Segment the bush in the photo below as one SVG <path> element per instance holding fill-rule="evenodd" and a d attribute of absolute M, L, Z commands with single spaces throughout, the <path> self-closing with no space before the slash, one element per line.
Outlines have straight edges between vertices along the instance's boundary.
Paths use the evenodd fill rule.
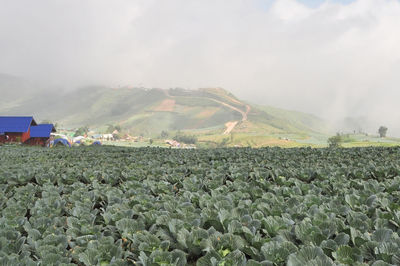
<path fill-rule="evenodd" d="M 380 128 L 378 130 L 379 134 L 381 138 L 386 137 L 387 132 L 388 128 L 384 126 L 380 126 Z"/>
<path fill-rule="evenodd" d="M 167 138 L 169 135 L 169 133 L 168 132 L 163 130 L 160 135 L 162 139 L 163 138 Z"/>
<path fill-rule="evenodd" d="M 222 147 L 226 147 L 229 141 L 229 138 L 224 138 L 221 142 L 217 144 L 218 145 L 216 146 L 221 148 Z"/>
<path fill-rule="evenodd" d="M 108 133 L 113 133 L 115 130 L 119 132 L 121 131 L 121 126 L 117 125 L 116 126 L 109 124 L 106 131 Z"/>
<path fill-rule="evenodd" d="M 85 127 L 78 128 L 75 133 L 74 136 L 82 136 L 86 135 L 89 131 L 89 130 L 88 126 L 83 126 Z"/>
<path fill-rule="evenodd" d="M 329 147 L 331 148 L 340 147 L 342 142 L 343 142 L 342 138 L 338 133 L 338 135 L 330 137 L 328 140 Z"/>
<path fill-rule="evenodd" d="M 193 135 L 184 135 L 178 134 L 172 139 L 174 140 L 178 142 L 179 142 L 187 144 L 196 144 L 197 142 L 197 137 Z"/>

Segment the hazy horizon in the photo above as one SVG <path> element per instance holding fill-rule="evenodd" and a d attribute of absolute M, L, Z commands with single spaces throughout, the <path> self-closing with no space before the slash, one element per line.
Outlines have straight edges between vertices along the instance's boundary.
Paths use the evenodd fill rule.
<path fill-rule="evenodd" d="M 346 117 L 365 117 L 377 124 L 387 125 L 390 134 L 400 135 L 398 107 L 400 92 L 397 88 L 400 78 L 397 73 L 400 68 L 400 33 L 400 2 L 396 0 L 317 1 L 273 0 L 190 1 L 184 0 L 158 1 L 154 0 L 138 1 L 119 0 L 111 2 L 103 0 L 74 1 L 58 0 L 21 1 L 1 0 L 2 6 L 0 13 L 0 57 L 0 72 L 47 84 L 56 88 L 73 89 L 88 85 L 155 87 L 165 88 L 178 87 L 193 89 L 204 87 L 221 87 L 230 91 L 243 100 L 314 114 L 330 121 L 340 120 Z"/>

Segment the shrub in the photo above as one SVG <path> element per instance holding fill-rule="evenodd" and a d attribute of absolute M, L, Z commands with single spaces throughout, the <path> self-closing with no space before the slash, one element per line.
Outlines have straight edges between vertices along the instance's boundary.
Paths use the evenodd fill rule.
<path fill-rule="evenodd" d="M 342 137 L 338 134 L 334 136 L 333 136 L 328 139 L 328 144 L 330 148 L 340 147 L 343 141 Z"/>
<path fill-rule="evenodd" d="M 176 141 L 181 142 L 187 144 L 196 144 L 197 142 L 197 137 L 194 135 L 186 135 L 178 134 L 176 135 L 175 135 L 173 139 Z"/>
<path fill-rule="evenodd" d="M 380 126 L 380 129 L 379 127 L 378 132 L 381 138 L 386 137 L 387 132 L 388 128 L 384 126 Z"/>

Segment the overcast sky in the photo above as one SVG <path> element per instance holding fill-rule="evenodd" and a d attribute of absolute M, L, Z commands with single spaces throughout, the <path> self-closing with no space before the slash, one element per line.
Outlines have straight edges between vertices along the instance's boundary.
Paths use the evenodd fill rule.
<path fill-rule="evenodd" d="M 313 113 L 325 118 L 334 118 L 365 115 L 393 127 L 400 123 L 400 87 L 400 2 L 395 0 L 241 0 L 19 0 L 0 0 L 0 72 L 51 83 L 58 83 L 68 88 L 91 84 L 118 86 L 124 85 L 167 88 L 172 87 L 196 88 L 201 87 L 222 87 L 249 101 Z"/>

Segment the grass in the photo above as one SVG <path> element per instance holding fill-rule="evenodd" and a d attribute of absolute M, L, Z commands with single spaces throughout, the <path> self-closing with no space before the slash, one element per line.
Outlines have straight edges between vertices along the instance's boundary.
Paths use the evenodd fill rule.
<path fill-rule="evenodd" d="M 236 147 L 234 146 L 246 147 L 250 146 L 255 148 L 267 146 L 277 146 L 285 148 L 299 147 L 303 147 L 307 146 L 317 148 L 328 147 L 327 140 L 330 135 L 318 134 L 316 133 L 308 135 L 304 133 L 287 133 L 261 134 L 260 132 L 250 133 L 239 133 L 235 132 L 232 137 L 229 135 L 223 135 L 219 133 L 209 134 L 198 134 L 199 145 L 203 147 L 216 147 L 223 144 L 227 147 Z M 346 148 L 355 147 L 381 146 L 385 147 L 400 146 L 400 139 L 394 138 L 380 138 L 376 136 L 354 135 L 345 136 L 342 146 Z"/>
<path fill-rule="evenodd" d="M 196 135 L 198 139 L 196 146 L 199 148 L 235 147 L 249 147 L 258 148 L 267 146 L 272 147 L 292 148 L 297 147 L 305 147 L 322 148 L 328 146 L 327 141 L 328 136 L 316 134 L 308 136 L 303 134 L 264 134 L 264 135 L 256 133 L 239 133 L 235 132 L 227 135 L 220 134 L 221 128 L 210 128 L 211 131 L 180 131 L 184 134 Z M 376 147 L 387 147 L 400 146 L 400 139 L 394 138 L 380 138 L 376 136 L 352 135 L 345 138 L 347 140 L 340 145 L 345 148 L 362 147 L 367 147 L 371 146 Z M 104 141 L 103 144 L 108 145 L 128 147 L 169 147 L 169 145 L 165 144 L 165 139 L 160 138 L 159 134 L 154 134 L 152 137 L 154 143 L 150 144 L 149 139 L 144 139 L 138 142 L 128 141 Z M 178 131 L 170 131 L 169 135 L 166 139 L 172 139 Z"/>
<path fill-rule="evenodd" d="M 134 147 L 138 148 L 143 147 L 170 147 L 162 140 L 160 140 L 154 139 L 152 144 L 151 145 L 149 141 L 141 141 L 137 142 L 129 141 L 107 141 L 101 142 L 104 144 L 102 145 L 107 145 L 125 147 Z"/>
<path fill-rule="evenodd" d="M 152 146 L 146 138 L 139 142 L 120 141 L 114 142 L 103 142 L 108 145 L 131 147 L 145 147 L 149 146 L 162 147 L 170 147 L 165 144 L 165 139 L 172 139 L 178 132 L 189 135 L 196 135 L 198 139 L 197 147 L 202 148 L 229 147 L 252 147 L 256 148 L 268 146 L 277 146 L 285 148 L 302 147 L 324 148 L 328 146 L 327 141 L 330 135 L 313 133 L 309 134 L 305 133 L 271 133 L 267 131 L 263 132 L 260 130 L 235 131 L 231 134 L 223 135 L 224 126 L 216 126 L 203 129 L 189 130 L 168 130 L 169 136 L 163 139 L 159 136 L 161 132 L 154 132 L 145 136 L 154 139 Z M 385 147 L 400 146 L 400 139 L 391 137 L 383 138 L 373 135 L 349 134 L 344 136 L 344 141 L 341 146 L 347 148 L 356 147 L 381 146 Z M 137 123 L 135 128 L 137 132 L 132 131 L 128 133 L 132 136 L 137 136 L 147 128 L 143 125 Z M 167 120 L 165 116 L 163 119 L 159 120 L 160 125 Z M 104 126 L 103 128 L 97 128 L 98 131 L 105 130 Z M 145 118 L 143 123 L 149 123 Z M 130 122 L 135 123 L 135 121 Z"/>
<path fill-rule="evenodd" d="M 367 142 L 353 141 L 355 142 L 346 143 L 342 144 L 342 147 L 348 148 L 357 147 L 389 147 L 400 146 L 400 142 L 396 142 L 390 143 L 386 142 Z"/>
<path fill-rule="evenodd" d="M 198 142 L 199 146 L 206 147 L 216 147 L 220 146 L 231 147 L 252 147 L 256 148 L 268 146 L 276 146 L 288 148 L 295 147 L 307 146 L 307 145 L 290 140 L 287 140 L 273 136 L 269 135 L 252 135 L 244 133 L 232 133 L 234 134 L 222 135 L 221 134 L 215 135 L 204 135 L 198 136 Z"/>

